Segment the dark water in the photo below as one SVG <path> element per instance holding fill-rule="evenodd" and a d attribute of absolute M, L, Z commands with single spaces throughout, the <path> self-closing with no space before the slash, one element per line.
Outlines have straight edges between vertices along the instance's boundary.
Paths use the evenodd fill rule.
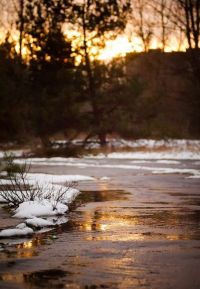
<path fill-rule="evenodd" d="M 16 245 L 3 245 L 0 255 L 0 288 L 25 288 L 29 289 L 52 288 L 92 289 L 97 288 L 145 288 L 160 289 L 175 288 L 200 289 L 200 179 L 189 179 L 184 175 L 153 175 L 149 172 L 125 170 L 97 169 L 97 168 L 88 173 L 97 177 L 110 176 L 111 180 L 88 183 L 83 183 L 79 185 L 83 192 L 77 200 L 76 205 L 69 214 L 70 221 L 66 224 L 58 227 L 52 232 L 35 235 L 32 239 L 27 239 Z M 54 167 L 49 168 L 45 167 L 44 170 L 52 173 L 57 171 Z M 63 173 L 70 173 L 70 168 L 58 168 Z M 84 174 L 80 169 L 75 173 Z"/>

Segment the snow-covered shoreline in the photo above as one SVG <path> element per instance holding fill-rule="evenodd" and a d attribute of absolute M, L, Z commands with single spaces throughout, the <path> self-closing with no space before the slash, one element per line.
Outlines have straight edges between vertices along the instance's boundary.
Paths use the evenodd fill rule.
<path fill-rule="evenodd" d="M 104 174 L 104 169 L 108 171 L 113 169 L 140 171 L 156 175 L 159 174 L 179 174 L 186 175 L 183 177 L 194 179 L 200 178 L 200 172 L 199 168 L 200 162 L 200 140 L 162 140 L 158 141 L 152 140 L 144 140 L 128 141 L 121 139 L 117 140 L 112 140 L 109 145 L 114 147 L 121 148 L 128 147 L 134 150 L 112 152 L 108 149 L 108 153 L 99 153 L 96 155 L 86 155 L 81 158 L 67 158 L 63 157 L 41 158 L 22 158 L 24 155 L 23 151 L 14 151 L 14 155 L 17 157 L 13 162 L 17 164 L 22 164 L 26 163 L 35 166 L 52 166 L 56 167 L 61 166 L 65 167 L 64 171 L 75 167 L 79 173 L 75 175 L 69 174 L 55 174 L 35 173 L 29 172 L 26 176 L 29 185 L 33 186 L 37 185 L 42 188 L 43 198 L 31 200 L 26 200 L 13 211 L 13 216 L 22 220 L 21 224 L 14 228 L 10 228 L 0 231 L 0 237 L 6 237 L 10 236 L 32 234 L 40 228 L 52 228 L 56 225 L 67 221 L 66 213 L 68 212 L 68 205 L 71 204 L 80 193 L 80 191 L 70 185 L 74 182 L 79 182 L 84 181 L 91 182 L 96 180 L 93 176 L 92 169 L 102 169 L 102 174 Z M 1 182 L 2 185 L 9 185 L 9 179 L 6 179 L 4 173 L 0 173 L 2 177 Z M 111 179 L 109 174 L 105 177 L 99 177 L 99 181 L 105 181 Z M 59 192 L 64 192 L 61 199 L 55 201 Z M 87 175 L 80 173 L 87 168 L 91 175 Z M 45 198 L 51 191 L 52 198 Z M 5 202 L 1 195 L 0 202 Z M 3 157 L 3 152 L 0 152 L 0 158 Z M 18 191 L 19 196 L 22 193 Z"/>
<path fill-rule="evenodd" d="M 151 154 L 150 156 L 141 153 L 141 158 L 134 158 L 135 154 L 125 152 L 123 153 L 116 153 L 110 154 L 110 157 L 102 154 L 95 156 L 93 155 L 85 157 L 81 159 L 73 158 L 68 159 L 66 158 L 35 158 L 30 158 L 26 160 L 33 165 L 46 166 L 53 166 L 74 167 L 78 169 L 89 169 L 93 168 L 110 169 L 114 170 L 116 169 L 149 171 L 153 174 L 182 174 L 189 175 L 186 177 L 200 178 L 200 174 L 198 156 L 200 159 L 200 155 L 183 154 L 182 158 L 177 153 L 173 160 L 172 154 L 166 156 L 166 158 L 162 155 L 154 155 L 154 159 Z M 185 167 L 184 161 L 190 161 L 191 167 Z M 17 159 L 15 163 L 20 164 L 25 161 L 22 159 Z M 95 178 L 89 177 L 84 180 L 91 180 Z M 60 176 L 60 180 L 62 180 L 62 176 Z M 167 157 L 171 156 L 171 158 Z M 84 175 L 82 178 L 84 179 Z"/>
<path fill-rule="evenodd" d="M 61 175 L 39 174 L 29 173 L 26 175 L 26 179 L 29 185 L 33 186 L 35 185 L 40 186 L 43 196 L 37 197 L 33 200 L 26 200 L 26 197 L 23 202 L 18 205 L 18 207 L 13 210 L 13 217 L 18 218 L 23 220 L 23 222 L 13 228 L 3 229 L 5 230 L 0 231 L 0 237 L 3 238 L 7 237 L 20 236 L 31 235 L 39 229 L 45 227 L 52 228 L 56 225 L 67 222 L 68 220 L 66 217 L 60 218 L 60 216 L 64 216 L 68 212 L 69 208 L 69 203 L 70 205 L 81 192 L 77 189 L 66 185 L 74 181 L 81 181 L 85 180 L 90 181 L 96 180 L 93 178 L 88 176 L 76 175 Z M 8 179 L 1 180 L 1 184 L 5 184 L 9 185 L 11 181 Z M 20 191 L 16 191 L 15 194 L 21 195 L 24 193 Z M 0 202 L 6 202 L 1 195 Z M 46 197 L 49 192 L 51 192 L 50 196 L 51 197 L 47 199 Z M 57 199 L 59 193 L 62 197 L 59 199 Z"/>
<path fill-rule="evenodd" d="M 154 139 L 142 139 L 128 140 L 121 138 L 108 138 L 107 143 L 107 148 L 111 150 L 121 150 L 125 149 L 136 151 L 136 153 L 140 151 L 144 152 L 145 150 L 150 151 L 155 151 L 159 153 L 159 150 L 164 151 L 173 151 L 173 150 L 181 152 L 187 152 L 200 153 L 200 140 L 196 139 L 162 139 L 158 140 Z M 27 149 L 7 149 L 0 150 L 0 158 L 3 158 L 5 153 L 9 155 L 11 154 L 16 157 L 22 158 L 32 155 L 31 148 Z M 87 149 L 101 149 L 98 139 L 89 139 L 85 147 L 87 153 Z M 69 142 L 65 140 L 51 140 L 52 148 L 56 149 L 60 149 L 60 146 L 64 147 Z M 83 145 L 83 139 L 76 139 L 71 142 L 73 146 Z"/>
<path fill-rule="evenodd" d="M 107 146 L 111 148 L 128 148 L 137 149 L 144 148 L 148 149 L 171 148 L 178 148 L 182 147 L 184 149 L 188 149 L 186 148 L 191 147 L 197 150 L 200 146 L 200 140 L 194 139 L 159 139 L 160 140 L 152 139 L 139 139 L 129 140 L 121 138 L 108 138 L 107 141 Z M 98 139 L 90 139 L 87 141 L 86 148 L 89 149 L 96 149 L 100 148 L 100 145 Z M 52 141 L 52 143 L 55 148 L 60 146 L 63 145 L 63 146 L 68 142 L 64 140 L 55 140 L 57 141 Z M 83 144 L 83 140 L 79 139 L 72 140 L 72 144 L 77 145 Z"/>

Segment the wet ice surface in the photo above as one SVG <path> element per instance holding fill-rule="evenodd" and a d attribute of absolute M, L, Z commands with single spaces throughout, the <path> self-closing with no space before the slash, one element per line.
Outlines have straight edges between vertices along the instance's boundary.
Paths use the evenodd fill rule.
<path fill-rule="evenodd" d="M 165 289 L 169 288 L 192 289 L 200 288 L 199 266 L 200 262 L 200 178 L 189 178 L 194 172 L 198 174 L 200 166 L 199 162 L 194 160 L 178 160 L 177 163 L 150 161 L 143 163 L 136 163 L 129 159 L 97 159 L 72 159 L 64 164 L 57 165 L 58 160 L 50 161 L 50 166 L 38 162 L 33 165 L 31 172 L 55 174 L 75 174 L 93 176 L 97 181 L 80 183 L 79 187 L 83 192 L 77 201 L 77 206 L 69 215 L 69 222 L 56 228 L 54 232 L 38 234 L 31 239 L 23 239 L 20 244 L 6 246 L 5 243 L 16 243 L 16 239 L 6 240 L 1 244 L 0 259 L 0 288 L 90 288 L 146 288 Z M 160 168 L 176 169 L 176 173 L 164 174 L 161 170 L 157 175 L 152 172 Z"/>

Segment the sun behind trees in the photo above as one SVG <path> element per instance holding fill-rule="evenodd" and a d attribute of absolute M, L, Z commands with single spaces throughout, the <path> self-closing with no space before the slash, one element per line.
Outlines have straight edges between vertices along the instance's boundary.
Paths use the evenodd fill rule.
<path fill-rule="evenodd" d="M 151 42 L 155 36 L 160 40 L 162 53 L 167 49 L 172 29 L 184 32 L 190 48 L 197 50 L 188 58 L 184 57 L 183 63 L 187 62 L 184 77 L 196 77 L 195 84 L 199 92 L 199 80 L 197 76 L 199 69 L 199 18 L 197 17 L 199 9 L 199 0 L 192 5 L 189 0 L 179 1 L 174 1 L 172 6 L 168 0 L 155 0 L 148 3 L 144 0 L 123 1 L 117 0 L 98 1 L 32 0 L 15 0 L 14 11 L 7 10 L 7 16 L 15 12 L 16 17 L 15 22 L 18 33 L 18 43 L 19 53 L 15 52 L 16 42 L 10 40 L 11 29 L 0 47 L 0 88 L 1 92 L 0 107 L 0 134 L 2 141 L 18 140 L 22 142 L 39 137 L 45 147 L 49 147 L 51 137 L 59 132 L 69 140 L 83 133 L 85 139 L 97 137 L 101 145 L 105 146 L 107 134 L 115 133 L 131 137 L 146 136 L 165 136 L 164 130 L 169 137 L 176 135 L 175 130 L 166 129 L 160 126 L 161 117 L 159 112 L 160 100 L 171 88 L 163 90 L 166 79 L 162 80 L 162 73 L 154 62 L 159 59 L 149 54 L 147 61 L 135 71 L 129 67 L 136 67 L 139 60 L 136 55 L 124 58 L 115 58 L 106 62 L 100 61 L 98 57 L 106 44 L 107 40 L 114 39 L 125 31 L 127 24 L 133 23 L 132 28 L 142 41 L 144 50 L 148 54 Z M 188 113 L 188 129 L 178 129 L 177 134 L 187 135 L 191 124 L 199 119 L 198 113 L 193 107 L 192 100 L 198 107 L 199 101 L 196 92 L 192 91 L 191 98 L 187 99 L 190 109 Z M 153 82 L 146 76 L 146 72 L 158 79 L 159 86 L 152 87 Z M 165 54 L 160 61 L 160 68 L 166 75 Z M 71 30 L 78 32 L 78 36 L 74 36 L 76 41 L 71 36 Z M 175 67 L 179 62 L 178 58 L 172 66 L 172 75 Z M 176 10 L 178 6 L 182 11 L 177 15 Z M 6 2 L 2 0 L 0 4 L 5 8 Z M 198 133 L 198 125 L 194 134 Z M 192 67 L 193 75 L 189 72 Z M 190 86 L 186 89 L 186 95 Z"/>
<path fill-rule="evenodd" d="M 44 144 L 48 146 L 49 138 L 52 134 L 63 130 L 67 135 L 69 131 L 75 130 L 79 132 L 83 130 L 87 136 L 98 136 L 102 145 L 106 143 L 106 134 L 112 130 L 110 123 L 104 120 L 112 113 L 119 109 L 120 102 L 116 103 L 116 99 L 120 97 L 118 93 L 112 98 L 112 90 L 123 87 L 127 81 L 125 74 L 123 72 L 123 63 L 119 66 L 117 63 L 106 65 L 96 60 L 91 61 L 90 52 L 91 46 L 100 49 L 105 45 L 106 38 L 113 38 L 126 27 L 127 17 L 130 11 L 130 1 L 58 1 L 54 0 L 50 1 L 40 0 L 29 1 L 21 0 L 18 6 L 18 13 L 17 26 L 19 30 L 19 68 L 22 74 L 28 76 L 25 84 L 29 99 L 27 105 L 29 111 L 28 115 L 31 129 L 33 135 L 39 136 Z M 79 48 L 72 52 L 72 45 L 69 39 L 64 36 L 63 27 L 66 23 L 75 25 L 82 35 Z M 27 50 L 27 60 L 22 60 L 22 52 L 24 46 Z M 82 55 L 81 63 L 77 66 L 75 62 L 76 55 Z M 15 57 L 11 51 L 7 51 L 7 57 L 12 62 Z M 27 98 L 23 97 L 23 103 L 26 103 Z M 21 82 L 21 77 L 17 80 L 12 80 Z M 25 90 L 22 90 L 20 98 Z M 10 102 L 9 107 L 13 104 Z"/>

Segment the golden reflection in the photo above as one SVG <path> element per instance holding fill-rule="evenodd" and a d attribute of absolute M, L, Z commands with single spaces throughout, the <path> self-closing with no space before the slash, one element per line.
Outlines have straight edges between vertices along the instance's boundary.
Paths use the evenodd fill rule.
<path fill-rule="evenodd" d="M 86 212 L 84 222 L 79 224 L 79 230 L 88 232 L 87 237 L 86 235 L 86 240 L 91 241 L 95 241 L 93 240 L 100 241 L 107 240 L 114 241 L 136 241 L 136 240 L 140 241 L 146 238 L 145 234 L 139 233 L 135 233 L 136 227 L 139 223 L 138 216 L 123 215 L 122 216 L 114 212 L 110 212 L 97 210 L 90 212 Z M 127 233 L 124 232 L 123 228 L 126 228 L 126 232 L 130 231 Z M 95 234 L 95 232 L 99 232 L 99 234 Z"/>
<path fill-rule="evenodd" d="M 146 233 L 145 231 L 141 231 L 141 228 L 145 229 L 140 225 L 144 225 L 141 216 L 136 213 L 134 215 L 132 210 L 126 210 L 126 214 L 120 214 L 118 210 L 113 207 L 108 209 L 105 205 L 105 203 L 103 208 L 101 202 L 98 207 L 93 210 L 85 211 L 83 221 L 79 223 L 79 230 L 87 232 L 86 237 L 85 235 L 86 240 L 91 241 L 142 241 L 147 239 L 151 239 L 152 237 L 151 233 Z M 108 192 L 104 191 L 100 193 L 105 194 L 105 199 Z M 102 195 L 101 195 L 102 199 L 103 199 Z"/>
<path fill-rule="evenodd" d="M 101 264 L 103 265 L 103 268 L 105 272 L 110 272 L 110 271 L 116 275 L 119 274 L 117 279 L 119 283 L 116 286 L 116 288 L 140 288 L 144 286 L 147 286 L 147 282 L 142 274 L 141 269 L 139 272 L 138 267 L 135 263 L 136 261 L 137 252 L 134 250 L 129 249 L 124 251 L 121 257 L 117 258 L 105 258 Z M 107 252 L 110 253 L 110 251 Z M 99 288 L 98 285 L 97 288 Z"/>
<path fill-rule="evenodd" d="M 41 237 L 36 236 L 36 237 L 31 240 L 26 241 L 20 244 L 18 244 L 16 245 L 17 251 L 17 256 L 20 258 L 30 258 L 36 255 L 36 248 L 43 244 L 44 244 L 44 239 L 43 241 Z"/>
<path fill-rule="evenodd" d="M 17 253 L 17 257 L 20 258 L 30 258 L 36 255 L 36 254 L 35 250 L 30 250 L 32 251 L 28 250 L 30 251 L 18 251 Z"/>
<path fill-rule="evenodd" d="M 32 248 L 37 247 L 44 244 L 44 240 L 40 237 L 42 236 L 37 236 L 31 240 L 29 240 L 17 245 L 16 246 L 17 249 L 28 249 Z"/>
<path fill-rule="evenodd" d="M 104 197 L 105 193 L 106 195 L 108 190 L 109 191 L 110 187 L 109 189 L 109 184 L 106 182 L 100 182 L 100 184 L 99 185 L 102 197 Z"/>
<path fill-rule="evenodd" d="M 109 228 L 107 224 L 97 224 L 89 222 L 85 222 L 85 223 L 79 225 L 79 230 L 84 231 L 90 232 L 93 231 L 105 231 Z"/>
<path fill-rule="evenodd" d="M 128 217 L 122 217 L 118 215 L 110 213 L 101 213 L 97 212 L 95 213 L 90 215 L 88 214 L 86 219 L 83 224 L 79 224 L 79 229 L 83 231 L 99 231 L 114 230 L 119 229 L 125 226 L 135 226 L 139 224 L 138 218 L 136 217 L 132 217 L 126 216 Z"/>
<path fill-rule="evenodd" d="M 183 238 L 179 235 L 167 235 L 167 239 L 173 241 L 177 240 L 181 240 Z"/>
<path fill-rule="evenodd" d="M 101 231 L 105 231 L 109 229 L 109 228 L 108 224 L 100 224 L 100 229 Z"/>
<path fill-rule="evenodd" d="M 24 248 L 25 249 L 34 247 L 33 246 L 33 240 L 29 241 L 28 241 L 21 244 L 18 244 L 16 247 L 19 249 Z"/>
<path fill-rule="evenodd" d="M 8 273 L 4 273 L 6 274 L 1 274 L 1 281 L 9 282 L 22 283 L 24 280 L 24 275 L 21 273 L 12 274 Z"/>
<path fill-rule="evenodd" d="M 68 284 L 65 284 L 65 287 L 64 288 L 76 289 L 80 289 L 81 288 L 80 285 L 76 284 L 70 284 L 72 283 Z"/>
<path fill-rule="evenodd" d="M 134 286 L 139 286 L 138 288 L 142 286 L 143 285 L 142 283 L 146 284 L 145 283 L 145 279 L 144 281 L 140 281 L 142 280 L 138 278 L 132 278 L 128 277 L 130 278 L 126 278 L 122 280 L 120 285 L 122 289 L 123 288 L 133 288 L 133 286 L 136 287 Z"/>
<path fill-rule="evenodd" d="M 82 230 L 80 231 L 91 231 L 92 229 L 92 224 L 90 223 L 83 223 L 85 224 L 81 224 L 79 228 L 80 229 Z"/>
<path fill-rule="evenodd" d="M 18 257 L 22 257 L 27 258 L 33 257 L 35 254 L 35 250 L 33 250 L 33 240 L 29 241 L 27 241 L 20 244 L 16 245 L 17 250 L 18 248 L 17 255 Z"/>
<path fill-rule="evenodd" d="M 139 233 L 128 233 L 130 234 L 125 233 L 125 234 L 120 233 L 118 234 L 112 234 L 93 236 L 95 235 L 87 236 L 85 239 L 88 241 L 114 241 L 112 242 L 119 241 L 125 242 L 128 241 L 140 241 L 145 240 L 145 236 L 143 234 Z"/>

